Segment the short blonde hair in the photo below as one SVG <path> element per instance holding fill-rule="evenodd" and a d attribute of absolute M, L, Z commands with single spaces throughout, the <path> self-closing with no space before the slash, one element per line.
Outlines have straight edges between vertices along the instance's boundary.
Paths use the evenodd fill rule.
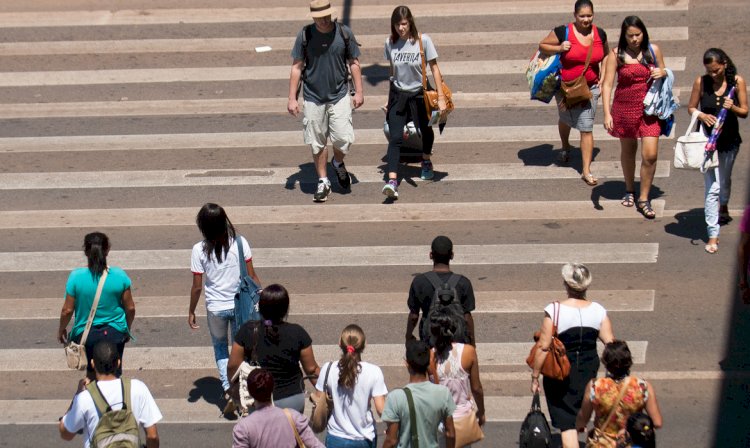
<path fill-rule="evenodd" d="M 562 276 L 566 284 L 572 289 L 576 291 L 583 292 L 587 290 L 592 280 L 592 276 L 589 270 L 585 265 L 577 263 L 566 263 L 562 268 Z"/>

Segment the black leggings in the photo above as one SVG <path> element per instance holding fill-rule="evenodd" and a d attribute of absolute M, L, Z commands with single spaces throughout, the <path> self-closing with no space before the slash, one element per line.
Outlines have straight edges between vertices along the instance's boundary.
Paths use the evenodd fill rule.
<path fill-rule="evenodd" d="M 390 136 L 387 154 L 388 173 L 398 173 L 401 147 L 403 143 L 403 130 L 405 125 L 410 121 L 419 122 L 422 140 L 422 153 L 428 155 L 432 153 L 434 138 L 434 133 L 432 127 L 428 126 L 428 120 L 422 95 L 414 97 L 408 101 L 416 103 L 416 108 L 419 115 L 418 120 L 414 120 L 411 113 L 411 109 L 408 104 L 403 111 L 395 111 L 393 105 L 393 95 L 390 95 L 387 118 Z"/>

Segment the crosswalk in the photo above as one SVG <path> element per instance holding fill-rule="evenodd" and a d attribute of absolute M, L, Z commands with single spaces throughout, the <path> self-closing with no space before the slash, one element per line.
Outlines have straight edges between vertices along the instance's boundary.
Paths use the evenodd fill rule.
<path fill-rule="evenodd" d="M 0 293 L 0 374 L 8 380 L 0 388 L 0 428 L 42 424 L 49 429 L 49 447 L 59 443 L 53 426 L 66 407 L 78 373 L 67 370 L 55 336 L 66 272 L 85 263 L 80 247 L 84 233 L 101 229 L 113 239 L 109 263 L 125 268 L 132 278 L 136 303 L 135 342 L 125 349 L 125 371 L 148 382 L 169 425 L 202 424 L 225 445 L 231 438 L 226 422 L 218 417 L 214 384 L 194 397 L 197 382 L 216 375 L 206 324 L 191 333 L 185 322 L 188 301 L 190 247 L 201 238 L 193 220 L 204 201 L 219 202 L 252 245 L 254 263 L 264 283 L 277 282 L 287 285 L 293 297 L 289 319 L 303 324 L 313 338 L 316 357 L 320 363 L 338 357 L 337 334 L 349 322 L 359 322 L 369 336 L 365 359 L 382 366 L 390 389 L 405 383 L 402 340 L 406 316 L 405 299 L 412 274 L 429 269 L 429 241 L 438 234 L 447 234 L 456 242 L 454 269 L 471 277 L 476 292 L 478 351 L 487 398 L 489 434 L 508 436 L 490 425 L 513 427 L 524 418 L 529 404 L 525 358 L 545 304 L 561 296 L 559 266 L 568 261 L 586 262 L 593 268 L 594 282 L 590 296 L 611 311 L 617 335 L 629 340 L 637 369 L 649 371 L 651 342 L 629 328 L 659 307 L 660 284 L 633 280 L 660 264 L 660 243 L 647 236 L 639 214 L 618 204 L 622 181 L 618 142 L 597 126 L 594 132 L 598 152 L 592 169 L 604 185 L 593 190 L 578 180 L 580 163 L 562 168 L 551 163 L 559 141 L 554 106 L 529 101 L 522 72 L 535 44 L 555 26 L 569 20 L 573 4 L 552 0 L 435 3 L 419 0 L 410 5 L 423 31 L 431 35 L 441 55 L 440 67 L 455 92 L 456 111 L 443 134 L 436 137 L 435 182 L 420 181 L 416 168 L 405 169 L 399 203 L 384 205 L 379 190 L 386 144 L 382 128 L 387 86 L 382 50 L 392 6 L 376 1 L 357 2 L 350 9 L 352 26 L 362 44 L 366 102 L 354 115 L 357 141 L 346 163 L 355 180 L 349 195 L 335 190 L 327 205 L 311 204 L 312 186 L 316 178 L 298 121 L 285 113 L 292 38 L 307 19 L 306 3 L 289 0 L 272 2 L 134 0 L 122 9 L 104 9 L 94 0 L 77 0 L 35 8 L 16 0 L 0 9 L 1 54 L 7 62 L 0 73 L 0 278 L 4 287 Z M 597 19 L 615 42 L 623 15 L 639 13 L 650 26 L 652 40 L 662 43 L 666 64 L 680 76 L 686 70 L 689 0 L 597 0 Z M 672 137 L 662 139 L 656 181 L 669 179 Z M 668 199 L 653 200 L 658 219 L 668 216 Z M 669 374 L 653 371 L 655 378 L 692 378 L 679 369 Z M 189 430 L 167 445 L 191 443 Z M 13 432 L 8 446 L 26 446 Z M 678 97 L 690 91 L 687 81 L 676 88 Z M 271 46 L 271 52 L 255 53 L 257 46 Z M 479 446 L 511 446 L 503 440 Z"/>

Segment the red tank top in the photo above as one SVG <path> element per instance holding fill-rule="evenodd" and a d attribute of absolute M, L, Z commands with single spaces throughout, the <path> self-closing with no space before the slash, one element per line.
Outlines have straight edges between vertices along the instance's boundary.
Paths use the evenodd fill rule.
<path fill-rule="evenodd" d="M 580 43 L 576 37 L 573 23 L 568 23 L 568 40 L 571 44 L 570 50 L 561 54 L 561 77 L 563 81 L 571 81 L 582 74 L 589 48 Z M 592 24 L 593 40 L 593 51 L 585 77 L 589 86 L 596 84 L 599 80 L 600 64 L 604 57 L 604 47 L 598 32 L 597 27 Z"/>

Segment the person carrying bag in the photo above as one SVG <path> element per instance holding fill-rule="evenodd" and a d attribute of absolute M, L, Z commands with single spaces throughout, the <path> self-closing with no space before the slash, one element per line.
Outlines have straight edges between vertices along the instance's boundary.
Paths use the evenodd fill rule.
<path fill-rule="evenodd" d="M 591 100 L 592 94 L 589 88 L 585 75 L 588 68 L 593 52 L 594 46 L 593 44 L 589 46 L 583 71 L 581 75 L 571 81 L 562 81 L 560 90 L 563 95 L 563 100 L 560 104 L 560 106 L 566 109 L 571 109 L 583 103 Z"/>
<path fill-rule="evenodd" d="M 102 273 L 99 280 L 95 296 L 89 314 L 83 334 L 79 343 L 69 340 L 64 348 L 67 364 L 70 369 L 77 370 L 85 370 L 88 363 L 85 346 L 96 312 L 105 282 L 108 275 L 108 271 L 106 268 Z"/>
<path fill-rule="evenodd" d="M 604 431 L 612 420 L 624 396 L 627 391 L 630 377 L 626 377 L 621 383 L 621 385 L 618 398 L 611 410 L 607 418 L 598 426 L 589 431 L 585 447 L 588 448 L 616 448 L 617 440 Z"/>

